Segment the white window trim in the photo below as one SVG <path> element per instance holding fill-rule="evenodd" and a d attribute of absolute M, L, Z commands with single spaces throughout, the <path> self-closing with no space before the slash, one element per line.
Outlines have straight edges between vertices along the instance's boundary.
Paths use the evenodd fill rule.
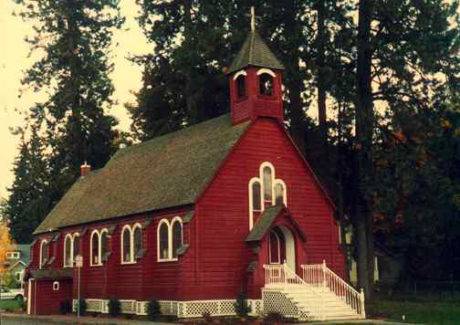
<path fill-rule="evenodd" d="M 245 70 L 241 70 L 239 71 L 233 76 L 233 80 L 235 80 L 240 76 L 242 75 L 246 77 L 247 76 L 247 72 Z"/>
<path fill-rule="evenodd" d="M 109 229 L 105 228 L 99 231 L 99 250 L 98 255 L 99 253 L 99 259 L 100 265 L 103 265 L 102 258 L 103 258 L 102 253 L 102 236 L 105 232 L 107 237 L 108 237 L 108 230 Z"/>
<path fill-rule="evenodd" d="M 263 204 L 261 204 L 261 209 L 259 210 L 254 210 L 253 207 L 253 187 L 254 183 L 258 182 L 260 186 L 260 200 L 262 203 L 263 197 L 262 184 L 259 177 L 255 177 L 250 180 L 250 181 L 248 185 L 249 189 L 249 208 L 250 212 L 249 225 L 249 229 L 252 229 L 253 225 L 253 218 L 254 212 L 259 212 L 263 211 Z"/>
<path fill-rule="evenodd" d="M 265 167 L 269 167 L 271 170 L 271 204 L 274 205 L 276 204 L 275 189 L 276 184 L 283 184 L 283 201 L 285 206 L 287 206 L 287 187 L 285 183 L 282 179 L 277 179 L 275 174 L 276 170 L 273 164 L 267 161 L 263 161 L 259 167 L 259 176 L 251 178 L 248 185 L 249 203 L 249 230 L 253 229 L 254 221 L 254 212 L 262 212 L 265 210 L 265 206 L 264 195 L 265 191 L 263 179 L 263 171 Z M 253 210 L 252 186 L 257 180 L 260 184 L 261 206 L 261 210 Z"/>
<path fill-rule="evenodd" d="M 59 291 L 60 287 L 59 283 L 58 281 L 54 281 L 53 284 L 53 291 Z"/>
<path fill-rule="evenodd" d="M 133 255 L 133 239 L 132 241 L 133 235 L 133 230 L 131 226 L 129 225 L 125 225 L 122 229 L 120 238 L 121 250 L 120 248 L 121 256 L 121 264 L 125 265 L 126 264 L 135 264 L 136 262 Z M 124 258 L 124 234 L 125 230 L 129 231 L 129 243 L 130 257 L 129 261 L 125 261 Z"/>
<path fill-rule="evenodd" d="M 72 234 L 69 233 L 64 237 L 63 262 L 64 267 L 72 267 L 73 263 L 72 253 L 73 251 L 73 239 Z M 70 240 L 70 266 L 67 262 L 66 246 L 67 240 Z"/>
<path fill-rule="evenodd" d="M 276 77 L 276 74 L 271 70 L 266 68 L 262 68 L 258 70 L 257 73 L 258 76 L 263 74 L 267 74 L 274 78 Z"/>
<path fill-rule="evenodd" d="M 98 230 L 94 230 L 91 232 L 90 241 L 90 266 L 101 266 L 103 265 L 101 261 L 101 235 L 104 230 L 103 229 L 100 233 Z M 93 236 L 95 235 L 97 236 L 98 246 L 98 263 L 94 263 L 93 248 Z"/>
<path fill-rule="evenodd" d="M 139 223 L 137 223 L 133 225 L 131 235 L 131 253 L 134 263 L 136 263 L 136 258 L 134 250 L 135 249 L 134 240 L 135 230 L 139 228 L 141 232 L 141 244 L 143 248 L 143 238 L 142 225 Z"/>
<path fill-rule="evenodd" d="M 276 185 L 281 184 L 283 187 L 283 202 L 286 207 L 287 205 L 287 188 L 285 182 L 281 179 L 275 179 L 275 181 L 273 185 L 274 197 L 273 202 L 276 203 L 276 190 L 275 192 Z"/>
<path fill-rule="evenodd" d="M 171 261 L 171 246 L 172 242 L 170 237 L 171 229 L 171 225 L 167 219 L 161 219 L 158 224 L 157 229 L 157 261 L 160 262 L 167 262 Z M 167 258 L 161 258 L 161 248 L 160 241 L 161 243 L 160 236 L 160 230 L 163 224 L 165 224 L 167 228 L 168 240 L 168 254 Z"/>
<path fill-rule="evenodd" d="M 158 224 L 157 229 L 157 262 L 171 262 L 178 261 L 178 257 L 173 257 L 173 225 L 177 222 L 179 222 L 181 227 L 181 241 L 183 245 L 184 239 L 183 224 L 182 220 L 179 216 L 175 216 L 170 222 L 166 219 L 161 219 Z M 167 258 L 161 258 L 160 241 L 160 229 L 162 224 L 166 224 L 168 232 L 168 254 Z"/>
<path fill-rule="evenodd" d="M 178 222 L 180 224 L 181 234 L 181 241 L 179 247 L 183 244 L 184 240 L 183 235 L 183 226 L 182 219 L 178 216 L 177 216 L 172 219 L 170 229 L 170 255 L 171 261 L 177 261 L 178 259 L 178 255 L 177 257 L 173 257 L 174 253 L 173 250 L 174 233 L 173 232 L 174 228 L 174 224 Z"/>
<path fill-rule="evenodd" d="M 45 239 L 40 242 L 40 247 L 39 262 L 39 266 L 40 270 L 44 265 L 42 265 L 43 261 L 42 256 L 43 258 L 43 246 L 49 243 L 49 241 Z M 48 256 L 49 254 L 49 246 L 48 248 Z"/>

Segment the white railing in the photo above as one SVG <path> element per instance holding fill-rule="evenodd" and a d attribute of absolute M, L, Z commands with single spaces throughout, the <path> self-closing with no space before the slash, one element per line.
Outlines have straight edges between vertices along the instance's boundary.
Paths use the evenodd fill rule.
<path fill-rule="evenodd" d="M 359 315 L 365 319 L 365 309 L 364 305 L 365 301 L 363 289 L 359 292 L 341 278 L 326 266 L 325 260 L 322 264 L 303 265 L 301 266 L 303 273 L 303 280 L 308 284 L 317 287 L 327 288 L 339 297 Z"/>
<path fill-rule="evenodd" d="M 320 319 L 323 314 L 323 296 L 311 289 L 311 287 L 300 277 L 294 271 L 290 269 L 286 263 L 277 265 L 276 264 L 264 265 L 265 273 L 265 284 L 267 288 L 272 288 L 279 289 L 288 288 L 294 286 L 302 286 L 303 289 L 312 294 L 315 297 L 306 301 L 305 301 L 308 310 L 304 311 L 312 316 Z"/>

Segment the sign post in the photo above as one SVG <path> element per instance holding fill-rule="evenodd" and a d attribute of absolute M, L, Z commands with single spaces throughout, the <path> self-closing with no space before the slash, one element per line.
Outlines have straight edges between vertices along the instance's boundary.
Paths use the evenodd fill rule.
<path fill-rule="evenodd" d="M 81 317 L 80 316 L 80 311 L 81 287 L 81 283 L 80 285 L 81 279 L 81 269 L 83 265 L 83 259 L 82 255 L 78 254 L 75 258 L 75 265 L 77 269 L 77 276 L 78 280 L 77 295 L 77 318 Z"/>

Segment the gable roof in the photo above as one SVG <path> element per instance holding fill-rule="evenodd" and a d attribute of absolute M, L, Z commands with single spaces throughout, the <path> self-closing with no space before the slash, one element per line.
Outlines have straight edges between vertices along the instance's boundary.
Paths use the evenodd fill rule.
<path fill-rule="evenodd" d="M 244 133 L 250 123 L 247 122 L 232 126 L 229 114 L 219 117 L 118 151 L 105 167 L 77 180 L 56 206 L 33 233 L 37 234 L 64 227 L 109 219 L 149 211 L 192 204 L 215 174 L 220 164 L 228 154 L 233 146 Z"/>
<path fill-rule="evenodd" d="M 241 49 L 233 61 L 227 73 L 229 74 L 239 70 L 248 66 L 254 66 L 263 67 L 281 70 L 285 70 L 283 64 L 277 59 L 273 53 L 265 43 L 257 31 L 252 31 L 247 37 Z"/>
<path fill-rule="evenodd" d="M 294 227 L 300 236 L 300 238 L 304 241 L 307 239 L 301 228 L 297 223 L 294 218 L 292 218 L 291 214 L 287 208 L 283 205 L 275 205 L 266 208 L 257 221 L 249 233 L 245 240 L 247 242 L 256 242 L 261 240 L 267 233 L 278 216 L 283 213 L 283 215 L 287 217 L 290 222 Z"/>

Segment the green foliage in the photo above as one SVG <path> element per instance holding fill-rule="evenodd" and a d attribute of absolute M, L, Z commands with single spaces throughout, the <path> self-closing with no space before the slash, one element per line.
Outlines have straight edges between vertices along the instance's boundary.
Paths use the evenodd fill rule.
<path fill-rule="evenodd" d="M 82 316 L 86 314 L 87 308 L 87 303 L 85 299 L 84 298 L 80 298 L 77 303 L 77 307 L 76 311 L 78 314 L 78 310 Z M 79 306 L 79 310 L 78 308 Z"/>
<path fill-rule="evenodd" d="M 118 317 L 121 313 L 121 304 L 119 299 L 115 298 L 111 298 L 108 303 L 109 315 L 112 317 Z"/>
<path fill-rule="evenodd" d="M 147 314 L 149 319 L 152 320 L 152 321 L 157 319 L 161 314 L 160 306 L 159 302 L 155 299 L 150 299 L 147 305 Z"/>
<path fill-rule="evenodd" d="M 118 1 L 107 0 L 89 1 L 69 1 L 45 0 L 37 3 L 26 0 L 16 0 L 23 7 L 18 15 L 27 22 L 33 24 L 33 34 L 26 40 L 33 51 L 39 51 L 42 55 L 25 73 L 22 83 L 27 90 L 40 91 L 48 95 L 47 99 L 24 112 L 26 124 L 25 129 L 20 131 L 23 139 L 14 169 L 15 177 L 8 202 L 7 214 L 10 219 L 13 236 L 18 242 L 31 242 L 31 233 L 79 175 L 79 167 L 85 160 L 95 168 L 101 168 L 113 153 L 115 138 L 119 135 L 112 129 L 117 123 L 115 119 L 104 112 L 112 105 L 113 86 L 108 76 L 114 68 L 108 59 L 109 48 L 111 44 L 113 30 L 119 28 L 123 22 L 119 12 Z"/>
<path fill-rule="evenodd" d="M 248 303 L 246 295 L 244 292 L 241 292 L 237 297 L 236 301 L 234 304 L 235 311 L 238 316 L 242 317 L 246 317 L 251 311 L 251 307 Z"/>
<path fill-rule="evenodd" d="M 70 300 L 63 300 L 65 301 L 61 301 L 59 307 L 59 312 L 64 315 L 72 312 L 72 304 Z"/>

